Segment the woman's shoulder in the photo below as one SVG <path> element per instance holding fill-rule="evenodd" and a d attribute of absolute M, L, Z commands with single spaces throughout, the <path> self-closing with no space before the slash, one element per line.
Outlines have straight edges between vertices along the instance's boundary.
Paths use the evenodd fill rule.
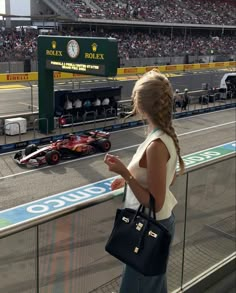
<path fill-rule="evenodd" d="M 146 153 L 152 157 L 159 157 L 158 159 L 166 158 L 167 160 L 169 157 L 169 150 L 165 143 L 162 140 L 158 138 L 158 139 L 151 141 L 149 145 L 147 146 Z"/>
<path fill-rule="evenodd" d="M 161 132 L 154 137 L 153 136 L 153 140 L 161 141 L 166 147 L 168 149 L 169 153 L 173 153 L 172 154 L 176 152 L 176 150 L 174 142 L 171 136 L 164 132 L 165 131 L 159 131 Z"/>

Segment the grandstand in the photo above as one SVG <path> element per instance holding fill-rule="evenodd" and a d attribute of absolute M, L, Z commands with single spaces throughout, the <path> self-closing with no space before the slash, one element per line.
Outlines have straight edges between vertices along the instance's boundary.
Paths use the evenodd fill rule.
<path fill-rule="evenodd" d="M 63 0 L 57 1 L 51 0 L 37 1 L 31 1 L 31 25 L 38 27 L 38 30 L 24 30 L 16 31 L 13 19 L 10 26 L 6 26 L 10 19 L 6 16 L 0 31 L 0 62 L 23 61 L 27 55 L 32 60 L 37 60 L 37 35 L 43 32 L 48 34 L 71 35 L 102 37 L 116 37 L 119 42 L 119 54 L 121 66 L 130 66 L 130 60 L 145 58 L 145 65 L 181 63 L 194 63 L 214 61 L 228 61 L 235 60 L 236 50 L 236 2 L 227 0 L 223 1 L 201 0 L 194 1 L 187 0 L 166 2 L 158 0 L 146 1 L 135 0 L 129 1 L 122 0 L 109 2 L 102 0 L 85 1 L 79 0 Z M 141 63 L 137 60 L 136 65 Z"/>

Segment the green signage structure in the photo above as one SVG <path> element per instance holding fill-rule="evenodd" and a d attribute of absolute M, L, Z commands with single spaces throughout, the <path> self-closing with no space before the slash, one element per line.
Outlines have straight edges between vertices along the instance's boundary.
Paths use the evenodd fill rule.
<path fill-rule="evenodd" d="M 118 56 L 118 44 L 116 39 L 112 38 L 97 38 L 49 36 L 38 36 L 38 77 L 39 99 L 39 128 L 41 132 L 46 132 L 54 129 L 54 104 L 53 71 L 80 73 L 88 75 L 105 76 L 114 76 L 117 74 Z"/>

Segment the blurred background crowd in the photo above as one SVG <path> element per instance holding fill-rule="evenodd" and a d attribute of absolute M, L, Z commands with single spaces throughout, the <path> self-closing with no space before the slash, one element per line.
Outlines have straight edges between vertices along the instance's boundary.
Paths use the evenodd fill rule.
<path fill-rule="evenodd" d="M 85 18 L 130 21 L 134 23 L 138 21 L 144 24 L 150 22 L 163 23 L 159 28 L 145 25 L 137 27 L 128 25 L 117 27 L 111 27 L 99 25 L 95 29 L 90 27 L 70 26 L 69 29 L 64 27 L 50 34 L 69 35 L 104 37 L 114 37 L 118 39 L 119 57 L 128 60 L 132 58 L 153 57 L 169 57 L 189 55 L 196 56 L 216 54 L 225 55 L 235 54 L 236 50 L 236 35 L 235 30 L 225 30 L 222 24 L 236 26 L 236 1 L 234 0 L 165 0 L 121 0 L 117 1 L 113 0 L 108 1 L 104 0 L 61 0 L 67 8 L 73 11 L 78 18 Z M 33 60 L 37 60 L 37 36 L 41 33 L 36 29 L 27 30 L 22 28 L 7 28 L 3 26 L 0 29 L 0 62 L 16 61 L 20 61 L 24 60 L 26 56 Z M 197 24 L 197 27 L 191 28 L 187 30 L 183 28 L 179 28 L 174 25 L 179 23 L 190 24 Z M 168 28 L 164 28 L 165 23 L 174 24 Z M 213 30 L 218 25 L 222 29 Z M 207 24 L 206 28 L 202 27 Z"/>
<path fill-rule="evenodd" d="M 104 0 L 89 0 L 90 6 L 87 2 L 80 0 L 63 0 L 68 7 L 72 8 L 74 12 L 78 17 L 91 18 L 116 19 L 117 20 L 135 20 L 168 23 L 181 23 L 204 24 L 223 24 L 232 25 L 236 23 L 236 4 L 234 0 L 175 0 L 122 0 L 116 1 L 112 0 L 108 1 Z"/>
<path fill-rule="evenodd" d="M 232 54 L 235 52 L 236 44 L 236 39 L 234 35 L 224 35 L 216 36 L 200 33 L 194 33 L 186 35 L 176 32 L 174 36 L 169 30 L 169 34 L 157 31 L 148 33 L 148 32 L 106 31 L 103 29 L 100 31 L 78 30 L 71 32 L 61 31 L 60 35 L 69 35 L 114 37 L 118 39 L 119 57 L 128 59 L 130 58 L 153 57 L 180 56 L 187 53 L 190 55 L 207 55 L 212 53 L 217 54 Z M 29 31 L 17 31 L 14 29 L 9 30 L 0 29 L 0 62 L 13 61 L 23 61 L 26 55 L 32 59 L 37 59 L 37 40 L 38 32 L 37 30 Z"/>

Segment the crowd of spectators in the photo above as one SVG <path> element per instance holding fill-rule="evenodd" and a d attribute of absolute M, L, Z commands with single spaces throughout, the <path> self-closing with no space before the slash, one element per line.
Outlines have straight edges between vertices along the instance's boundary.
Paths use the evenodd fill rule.
<path fill-rule="evenodd" d="M 77 17 L 82 18 L 91 18 L 119 20 L 144 21 L 167 23 L 188 23 L 197 24 L 236 25 L 236 1 L 232 0 L 171 0 L 173 1 L 165 0 L 121 0 L 117 1 L 113 0 L 108 1 L 106 0 L 88 0 L 87 3 L 83 0 L 64 0 L 65 4 L 72 9 Z"/>
<path fill-rule="evenodd" d="M 188 54 L 192 56 L 210 55 L 213 54 L 225 55 L 235 53 L 236 43 L 235 38 L 228 36 L 217 37 L 195 36 L 188 35 L 186 36 L 183 35 L 171 36 L 171 34 L 167 35 L 159 33 L 124 33 L 120 34 L 114 33 L 111 35 L 119 40 L 119 51 L 120 57 L 128 59 L 130 58 L 145 57 L 158 57 L 181 56 Z"/>
<path fill-rule="evenodd" d="M 126 59 L 146 57 L 163 57 L 182 56 L 187 53 L 191 56 L 197 56 L 215 54 L 226 55 L 235 54 L 236 42 L 235 35 L 229 35 L 211 36 L 199 32 L 194 34 L 181 34 L 180 31 L 173 34 L 170 30 L 163 32 L 157 31 L 149 32 L 138 32 L 116 31 L 112 32 L 101 29 L 96 32 L 94 31 L 89 31 L 84 29 L 84 30 L 69 32 L 63 31 L 59 33 L 62 35 L 76 35 L 93 37 L 113 37 L 118 39 L 119 57 Z M 37 31 L 24 31 L 23 29 L 19 31 L 13 30 L 8 30 L 0 29 L 0 62 L 9 61 L 19 61 L 24 60 L 26 56 L 30 57 L 32 59 L 36 59 L 37 55 Z"/>
<path fill-rule="evenodd" d="M 38 32 L 37 30 L 27 31 L 23 30 L 25 29 L 15 30 L 17 29 L 7 30 L 3 27 L 1 28 L 0 29 L 0 62 L 9 61 L 19 61 L 23 60 L 27 57 L 26 56 L 32 59 L 35 59 L 37 55 L 37 40 Z"/>

